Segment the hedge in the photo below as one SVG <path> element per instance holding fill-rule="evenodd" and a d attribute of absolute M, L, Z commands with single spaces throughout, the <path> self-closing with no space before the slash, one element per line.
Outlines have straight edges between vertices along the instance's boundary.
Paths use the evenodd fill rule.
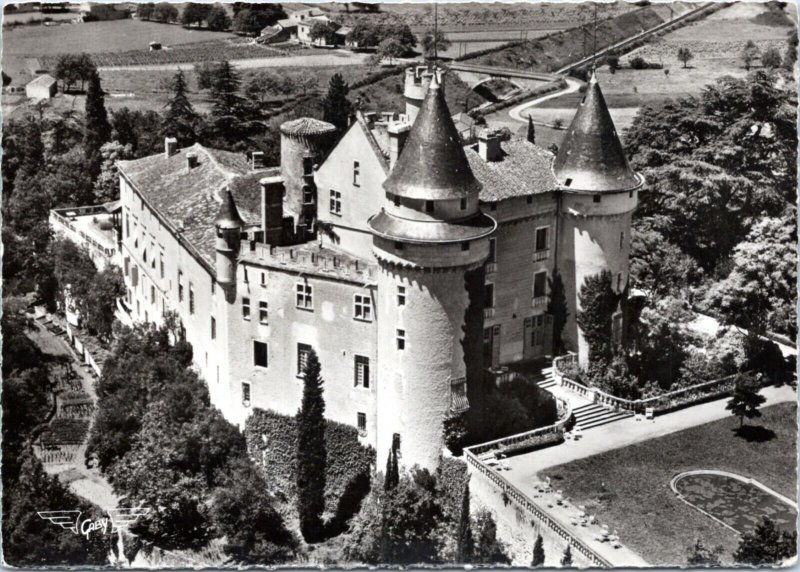
<path fill-rule="evenodd" d="M 326 420 L 326 438 L 327 456 L 325 501 L 328 520 L 342 524 L 357 512 L 362 499 L 369 490 L 371 469 L 375 457 L 374 450 L 363 446 L 358 442 L 358 430 L 351 426 Z M 256 409 L 246 422 L 245 433 L 249 454 L 263 470 L 272 493 L 284 502 L 294 503 L 296 496 L 295 467 L 296 459 L 296 427 L 294 417 L 279 414 L 273 411 Z"/>

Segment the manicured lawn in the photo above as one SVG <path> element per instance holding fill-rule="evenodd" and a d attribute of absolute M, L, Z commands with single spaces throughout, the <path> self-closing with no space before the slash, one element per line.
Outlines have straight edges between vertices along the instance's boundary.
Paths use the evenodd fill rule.
<path fill-rule="evenodd" d="M 796 404 L 784 403 L 763 409 L 763 417 L 752 423 L 774 433 L 771 439 L 749 441 L 734 434 L 740 421 L 731 417 L 646 442 L 547 469 L 544 473 L 577 504 L 584 504 L 588 512 L 618 531 L 622 541 L 651 564 L 665 566 L 685 565 L 687 548 L 699 537 L 707 545 L 724 547 L 723 562 L 731 563 L 731 555 L 738 544 L 738 535 L 676 498 L 670 487 L 670 480 L 677 474 L 694 469 L 712 469 L 728 471 L 758 480 L 767 486 L 790 498 L 796 497 Z M 682 413 L 691 416 L 691 408 Z"/>

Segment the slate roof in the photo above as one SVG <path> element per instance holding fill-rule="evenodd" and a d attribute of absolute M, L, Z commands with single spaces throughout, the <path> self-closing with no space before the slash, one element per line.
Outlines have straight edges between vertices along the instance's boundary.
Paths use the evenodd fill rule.
<path fill-rule="evenodd" d="M 276 168 L 253 171 L 244 155 L 206 148 L 199 144 L 180 150 L 167 159 L 163 153 L 135 160 L 118 162 L 119 170 L 143 196 L 147 202 L 169 222 L 174 233 L 183 237 L 201 258 L 213 268 L 215 254 L 214 250 L 215 234 L 214 222 L 222 204 L 223 190 L 230 189 L 246 228 L 260 225 L 260 189 L 258 181 Z M 186 155 L 191 152 L 197 155 L 198 165 L 188 170 Z"/>
<path fill-rule="evenodd" d="M 479 157 L 477 144 L 466 147 L 466 155 L 473 173 L 482 185 L 480 200 L 486 202 L 494 202 L 513 197 L 540 194 L 556 189 L 558 185 L 551 169 L 553 154 L 520 138 L 516 138 L 500 143 L 504 154 L 501 160 L 488 162 Z"/>
<path fill-rule="evenodd" d="M 390 175 L 383 184 L 384 188 L 393 195 L 415 199 L 436 200 L 457 199 L 479 190 L 480 185 L 473 175 L 463 149 L 460 137 L 447 106 L 443 90 L 434 76 L 407 139 Z"/>
<path fill-rule="evenodd" d="M 641 186 L 643 180 L 633 172 L 625 155 L 615 127 L 596 77 L 593 72 L 586 92 L 568 129 L 553 165 L 553 171 L 563 189 L 593 192 L 614 191 L 627 191 Z"/>

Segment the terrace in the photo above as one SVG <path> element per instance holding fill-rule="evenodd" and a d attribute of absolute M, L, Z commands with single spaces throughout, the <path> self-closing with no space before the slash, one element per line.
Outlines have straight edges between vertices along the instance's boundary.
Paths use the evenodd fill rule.
<path fill-rule="evenodd" d="M 54 209 L 50 211 L 50 225 L 56 233 L 68 238 L 80 246 L 85 246 L 89 251 L 93 260 L 98 267 L 102 268 L 113 259 L 117 252 L 118 230 L 119 224 L 116 212 L 118 204 L 116 202 L 103 205 L 99 205 L 84 207 Z"/>

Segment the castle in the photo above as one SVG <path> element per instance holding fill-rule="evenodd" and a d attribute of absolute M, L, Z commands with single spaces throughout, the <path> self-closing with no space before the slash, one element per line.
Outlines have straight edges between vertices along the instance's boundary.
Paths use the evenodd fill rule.
<path fill-rule="evenodd" d="M 552 277 L 560 275 L 569 312 L 562 339 L 586 363 L 587 348 L 576 322 L 579 288 L 587 276 L 610 270 L 617 292 L 627 286 L 631 219 L 643 180 L 628 164 L 597 81 L 593 76 L 557 156 L 524 139 L 503 140 L 486 129 L 474 145 L 463 145 L 446 104 L 439 73 L 422 67 L 405 70 L 405 113 L 357 113 L 339 140 L 332 124 L 306 117 L 281 125 L 281 167 L 263 168 L 239 155 L 196 145 L 179 150 L 174 140 L 166 139 L 164 154 L 119 163 L 122 232 L 121 257 L 127 290 L 126 305 L 132 320 L 159 322 L 166 311 L 176 311 L 194 351 L 195 366 L 207 382 L 212 401 L 230 421 L 242 425 L 254 407 L 295 415 L 303 390 L 302 372 L 310 350 L 316 350 L 322 366 L 327 417 L 357 427 L 362 440 L 382 454 L 398 445 L 404 464 L 435 468 L 442 453 L 444 420 L 469 408 L 468 384 L 486 368 L 553 355 L 553 319 L 547 312 Z"/>

